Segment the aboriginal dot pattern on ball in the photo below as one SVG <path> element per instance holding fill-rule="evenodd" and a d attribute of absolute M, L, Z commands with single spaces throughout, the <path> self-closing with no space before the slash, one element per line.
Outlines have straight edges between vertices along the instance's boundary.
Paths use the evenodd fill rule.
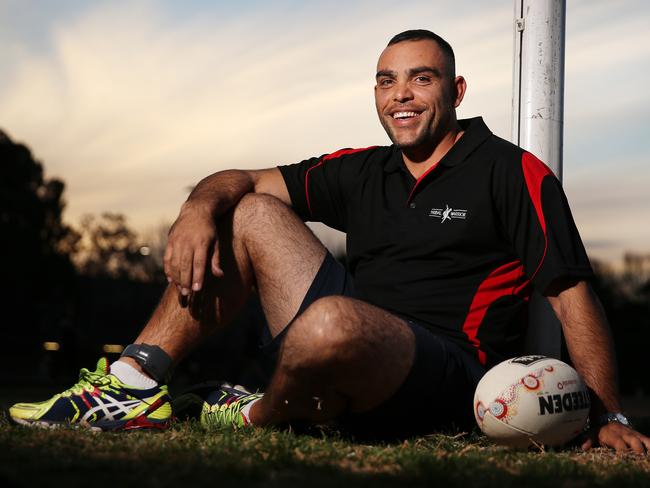
<path fill-rule="evenodd" d="M 479 402 L 477 405 L 477 415 L 480 421 L 481 420 L 482 421 L 484 417 L 485 413 L 485 406 L 481 403 L 483 402 Z"/>
<path fill-rule="evenodd" d="M 492 415 L 497 418 L 501 418 L 506 415 L 507 411 L 507 406 L 502 400 L 498 399 L 490 404 L 489 409 Z"/>
<path fill-rule="evenodd" d="M 526 388 L 530 390 L 534 390 L 539 388 L 540 384 L 540 381 L 535 377 L 531 375 L 526 375 L 528 376 L 523 377 L 521 381 Z"/>
<path fill-rule="evenodd" d="M 558 360 L 551 365 L 545 360 L 541 365 L 534 361 L 528 363 L 521 361 L 519 366 L 504 362 L 494 368 L 492 378 L 489 371 L 481 381 L 489 380 L 481 390 L 481 382 L 477 387 L 474 404 L 476 421 L 483 432 L 496 442 L 506 445 L 523 447 L 530 444 L 531 440 L 554 446 L 562 445 L 583 430 L 589 412 L 588 403 L 585 408 L 576 407 L 575 395 L 587 395 L 583 381 L 575 370 Z M 572 391 L 580 387 L 580 391 Z M 497 369 L 503 364 L 502 370 Z"/>

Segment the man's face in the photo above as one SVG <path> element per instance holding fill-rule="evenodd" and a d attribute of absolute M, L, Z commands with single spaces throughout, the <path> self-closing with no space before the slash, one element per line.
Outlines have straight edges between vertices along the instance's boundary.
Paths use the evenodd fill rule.
<path fill-rule="evenodd" d="M 377 67 L 375 94 L 376 109 L 381 123 L 393 143 L 403 149 L 434 148 L 452 127 L 455 122 L 455 108 L 459 105 L 465 90 L 465 83 L 462 77 L 454 77 L 444 55 L 436 43 L 432 40 L 403 41 L 386 48 L 380 56 Z"/>

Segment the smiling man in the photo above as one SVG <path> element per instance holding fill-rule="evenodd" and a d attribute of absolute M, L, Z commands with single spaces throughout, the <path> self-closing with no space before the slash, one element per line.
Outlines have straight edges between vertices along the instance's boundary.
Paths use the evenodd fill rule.
<path fill-rule="evenodd" d="M 43 403 L 14 405 L 9 413 L 16 423 L 51 426 L 64 422 L 82 422 L 101 430 L 168 427 L 172 412 L 165 382 L 172 367 L 212 332 L 230 322 L 254 288 L 259 294 L 268 325 L 262 350 L 276 359 L 276 366 L 266 392 L 253 394 L 226 385 L 198 388 L 176 400 L 176 415 L 195 409 L 204 423 L 269 425 L 300 420 L 315 422 L 335 420 L 343 430 L 375 437 L 402 437 L 450 427 L 467 427 L 473 424 L 472 399 L 476 384 L 489 366 L 522 353 L 525 305 L 533 287 L 547 296 L 562 323 L 572 361 L 591 389 L 594 438 L 585 442 L 644 452 L 650 445 L 650 440 L 629 427 L 619 408 L 613 348 L 604 315 L 588 284 L 593 274 L 558 180 L 536 157 L 493 135 L 480 118 L 458 121 L 455 112 L 466 92 L 466 81 L 455 73 L 454 53 L 448 43 L 430 31 L 414 30 L 395 35 L 381 55 L 377 66 L 375 94 L 378 117 L 394 145 L 361 149 L 345 149 L 290 165 L 259 171 L 226 170 L 207 177 L 191 192 L 170 232 L 164 267 L 170 284 L 151 319 L 120 360 L 110 365 L 101 360 L 95 373 L 83 369 L 79 384 Z M 347 269 L 335 261 L 303 222 L 319 221 L 347 233 Z"/>
<path fill-rule="evenodd" d="M 437 44 L 438 49 L 423 50 L 421 44 L 427 41 L 423 39 L 404 44 L 402 38 L 408 38 L 409 34 L 395 36 L 379 59 L 376 77 L 375 98 L 376 106 L 380 121 L 393 143 L 404 152 L 404 163 L 416 178 L 429 168 L 431 162 L 439 161 L 461 135 L 462 131 L 456 119 L 455 109 L 462 101 L 466 87 L 465 79 L 455 76 L 455 59 L 451 47 L 442 39 L 428 41 Z M 403 78 L 410 81 L 403 85 Z"/>

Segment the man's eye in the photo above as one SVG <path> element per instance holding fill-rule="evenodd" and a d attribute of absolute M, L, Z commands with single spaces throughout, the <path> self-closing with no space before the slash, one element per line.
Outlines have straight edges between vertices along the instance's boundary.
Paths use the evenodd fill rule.
<path fill-rule="evenodd" d="M 431 78 L 426 76 L 419 76 L 415 78 L 416 82 L 423 83 L 427 83 L 431 81 Z"/>
<path fill-rule="evenodd" d="M 379 85 L 382 86 L 390 86 L 393 82 L 393 80 L 389 79 L 382 79 L 384 80 L 380 80 Z"/>

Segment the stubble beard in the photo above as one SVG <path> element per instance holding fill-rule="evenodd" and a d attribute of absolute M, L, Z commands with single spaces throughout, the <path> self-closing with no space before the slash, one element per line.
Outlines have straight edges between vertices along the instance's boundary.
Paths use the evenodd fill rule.
<path fill-rule="evenodd" d="M 396 133 L 387 120 L 382 117 L 381 123 L 391 141 L 397 148 L 403 151 L 409 152 L 409 150 L 425 150 L 429 148 L 433 150 L 443 138 L 446 131 L 447 121 L 442 120 L 428 122 L 426 127 L 419 127 L 418 132 L 413 140 L 404 140 L 400 142 Z M 431 122 L 433 122 L 433 132 L 426 130 L 432 125 Z"/>

